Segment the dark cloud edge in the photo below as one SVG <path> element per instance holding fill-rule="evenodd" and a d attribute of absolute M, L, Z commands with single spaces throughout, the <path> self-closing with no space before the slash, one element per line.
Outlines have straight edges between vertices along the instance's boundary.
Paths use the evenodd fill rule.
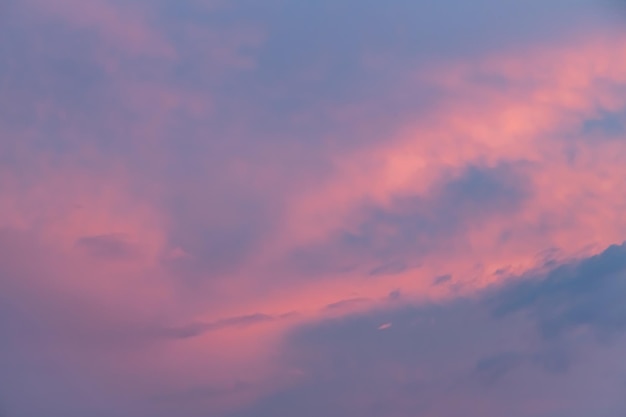
<path fill-rule="evenodd" d="M 480 395 L 500 389 L 501 381 L 528 383 L 528 373 L 544 382 L 564 376 L 578 377 L 572 369 L 585 361 L 586 347 L 616 340 L 626 329 L 626 308 L 622 308 L 626 285 L 626 243 L 610 246 L 600 253 L 590 257 L 549 265 L 545 271 L 531 271 L 524 275 L 511 277 L 502 284 L 496 284 L 475 294 L 444 302 L 432 302 L 419 305 L 393 299 L 368 311 L 330 318 L 296 327 L 286 337 L 281 355 L 284 366 L 303 370 L 306 376 L 299 384 L 269 395 L 253 405 L 228 416 L 253 417 L 300 413 L 323 402 L 327 415 L 349 415 L 352 411 L 339 397 L 340 387 L 370 390 L 370 398 L 384 397 L 385 390 L 408 392 L 418 396 L 408 413 L 420 413 L 438 410 L 442 405 L 438 401 L 451 393 L 475 392 Z M 405 369 L 427 369 L 431 373 L 424 381 L 395 381 L 378 372 L 390 364 Z M 380 416 L 382 411 L 378 406 L 368 410 L 366 416 Z"/>

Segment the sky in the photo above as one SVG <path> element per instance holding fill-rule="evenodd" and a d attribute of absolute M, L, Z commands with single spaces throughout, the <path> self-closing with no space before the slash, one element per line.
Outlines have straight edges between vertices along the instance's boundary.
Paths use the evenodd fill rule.
<path fill-rule="evenodd" d="M 623 417 L 626 413 L 626 216 L 626 7 L 612 0 L 3 0 L 0 11 L 0 417 Z"/>

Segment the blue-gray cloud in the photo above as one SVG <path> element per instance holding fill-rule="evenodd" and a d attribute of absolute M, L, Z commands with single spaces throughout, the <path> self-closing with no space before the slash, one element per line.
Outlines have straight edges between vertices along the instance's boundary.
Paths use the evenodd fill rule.
<path fill-rule="evenodd" d="M 626 328 L 626 308 L 621 300 L 626 291 L 626 244 L 612 246 L 598 255 L 573 265 L 564 265 L 552 271 L 545 280 L 537 281 L 531 280 L 520 283 L 498 297 L 498 304 L 494 311 L 497 317 L 506 316 L 516 312 L 528 312 L 536 319 L 542 334 L 547 338 L 557 337 L 564 332 L 583 327 L 588 327 L 599 334 L 607 336 Z"/>
<path fill-rule="evenodd" d="M 268 417 L 278 415 L 315 415 L 372 417 L 422 415 L 477 416 L 506 414 L 522 417 L 573 415 L 583 417 L 593 409 L 597 415 L 616 416 L 626 411 L 626 406 L 610 387 L 626 377 L 617 369 L 609 375 L 598 370 L 607 367 L 624 344 L 623 334 L 626 315 L 622 300 L 626 290 L 626 244 L 610 247 L 598 256 L 558 266 L 542 276 L 527 277 L 521 282 L 488 291 L 475 298 L 422 307 L 394 307 L 394 299 L 386 308 L 305 326 L 292 333 L 282 356 L 289 366 L 302 370 L 305 376 L 301 384 L 266 398 L 245 412 L 232 414 L 238 417 Z M 593 384 L 608 388 L 611 394 L 603 397 L 604 405 L 595 401 L 593 392 L 584 393 Z M 611 334 L 617 350 L 613 351 L 604 343 L 598 344 L 596 334 Z"/>
<path fill-rule="evenodd" d="M 381 263 L 369 271 L 370 275 L 377 276 L 399 273 L 409 268 L 419 266 L 423 256 L 448 245 L 449 239 L 459 238 L 465 228 L 476 226 L 497 216 L 508 215 L 523 209 L 525 203 L 532 193 L 522 166 L 504 163 L 494 167 L 468 166 L 461 173 L 446 180 L 427 195 L 397 197 L 391 207 L 364 206 L 365 219 L 356 231 L 340 232 L 321 245 L 296 249 L 289 260 L 301 274 L 313 276 L 330 272 L 346 272 L 358 268 L 360 260 L 376 261 Z"/>

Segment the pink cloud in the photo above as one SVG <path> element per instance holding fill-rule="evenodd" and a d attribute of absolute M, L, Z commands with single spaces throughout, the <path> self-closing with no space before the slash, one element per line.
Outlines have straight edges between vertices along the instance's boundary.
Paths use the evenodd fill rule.
<path fill-rule="evenodd" d="M 175 51 L 172 45 L 149 23 L 149 10 L 140 4 L 122 6 L 109 1 L 101 0 L 88 0 L 84 1 L 70 0 L 60 0 L 48 1 L 30 0 L 27 4 L 29 13 L 35 11 L 38 16 L 47 19 L 54 18 L 79 30 L 88 31 L 93 31 L 104 40 L 105 46 L 116 51 L 123 51 L 134 56 L 151 56 L 170 59 L 175 58 Z"/>
<path fill-rule="evenodd" d="M 37 103 L 39 122 L 52 112 L 62 120 L 59 132 L 71 151 L 39 150 L 38 139 L 44 124 L 25 129 L 7 127 L 1 139 L 19 162 L 0 165 L 0 230 L 7 232 L 0 291 L 35 307 L 30 313 L 43 324 L 34 331 L 43 344 L 59 347 L 56 356 L 78 370 L 93 357 L 99 361 L 85 370 L 85 380 L 100 380 L 111 397 L 124 399 L 123 404 L 146 404 L 163 393 L 190 395 L 198 385 L 210 394 L 197 401 L 211 413 L 228 413 L 305 378 L 279 358 L 285 338 L 295 328 L 329 318 L 344 317 L 373 309 L 464 296 L 513 276 L 544 267 L 546 251 L 556 248 L 558 261 L 590 255 L 626 236 L 623 208 L 624 146 L 618 141 L 584 141 L 580 127 L 601 110 L 619 111 L 626 102 L 615 86 L 626 83 L 626 61 L 621 59 L 624 39 L 599 35 L 478 60 L 446 65 L 404 81 L 409 89 L 424 82 L 447 91 L 445 100 L 374 143 L 319 151 L 328 169 L 324 175 L 307 171 L 305 147 L 256 143 L 268 139 L 247 126 L 213 131 L 214 116 L 222 103 L 208 91 L 196 91 L 164 76 L 144 81 L 107 66 L 110 84 L 93 117 L 85 122 L 52 97 Z M 343 233 L 359 234 L 364 224 L 373 223 L 373 247 L 385 247 L 398 233 L 398 227 L 372 219 L 370 208 L 401 217 L 412 213 L 397 201 L 412 197 L 424 202 L 417 214 L 438 219 L 441 203 L 462 204 L 445 194 L 452 183 L 464 180 L 468 167 L 484 168 L 500 176 L 500 164 L 513 164 L 529 189 L 515 204 L 487 210 L 490 200 L 454 212 L 453 227 L 427 239 L 429 248 L 415 263 L 385 262 L 328 243 Z M 95 30 L 107 51 L 165 60 L 157 73 L 168 74 L 181 52 L 154 24 L 146 10 L 104 1 L 30 1 L 40 19 L 55 18 L 80 30 Z M 222 75 L 229 69 L 254 69 L 256 61 L 240 53 L 241 46 L 260 46 L 263 38 L 256 30 L 218 33 L 197 26 L 185 31 L 198 50 L 207 41 L 213 46 L 198 66 Z M 246 205 L 259 200 L 259 207 L 268 207 L 268 226 L 256 231 L 248 248 L 228 248 L 239 255 L 232 269 L 219 269 L 203 262 L 204 235 L 224 228 L 230 231 L 257 212 Z M 326 272 L 321 279 L 298 276 L 304 272 L 286 262 L 295 250 L 311 246 L 332 252 L 331 259 L 355 268 Z M 371 122 L 350 109 L 336 117 L 362 124 L 367 131 Z M 181 224 L 198 229 L 198 237 L 187 238 Z M 192 201 L 188 209 L 177 211 L 178 196 Z M 388 322 L 377 327 L 384 336 L 397 328 Z M 366 408 L 362 398 L 345 398 L 346 403 Z M 107 145 L 129 152 L 108 153 Z M 178 172 L 194 168 L 193 177 Z M 433 286 L 434 278 L 450 277 Z M 380 372 L 401 372 L 382 366 Z"/>

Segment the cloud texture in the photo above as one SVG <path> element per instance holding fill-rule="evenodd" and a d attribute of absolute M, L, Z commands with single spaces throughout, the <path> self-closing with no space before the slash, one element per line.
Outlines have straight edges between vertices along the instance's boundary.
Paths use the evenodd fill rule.
<path fill-rule="evenodd" d="M 626 373 L 619 355 L 625 346 L 626 218 L 626 34 L 615 4 L 593 0 L 463 1 L 407 1 L 189 0 L 9 0 L 0 4 L 0 333 L 0 415 L 11 417 L 167 417 L 273 417 L 277 416 L 406 417 L 420 416 L 623 417 Z"/>

